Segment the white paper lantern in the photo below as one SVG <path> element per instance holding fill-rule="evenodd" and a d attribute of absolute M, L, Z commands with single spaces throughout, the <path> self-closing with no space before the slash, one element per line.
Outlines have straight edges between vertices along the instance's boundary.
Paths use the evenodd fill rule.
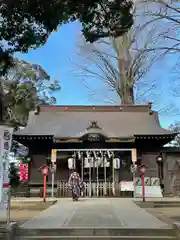
<path fill-rule="evenodd" d="M 106 157 L 104 161 L 104 166 L 106 167 L 110 167 L 110 163 L 111 162 L 107 161 Z"/>
<path fill-rule="evenodd" d="M 70 169 L 74 169 L 76 167 L 76 163 L 74 158 L 69 158 L 68 161 L 68 168 Z"/>
<path fill-rule="evenodd" d="M 86 158 L 84 160 L 84 168 L 89 168 L 90 166 L 89 160 L 90 159 Z"/>
<path fill-rule="evenodd" d="M 94 159 L 95 163 L 95 167 L 98 168 L 96 167 L 101 167 L 101 159 L 102 158 L 98 157 Z"/>
<path fill-rule="evenodd" d="M 120 159 L 118 158 L 114 158 L 113 161 L 113 165 L 114 169 L 119 169 L 120 167 Z"/>

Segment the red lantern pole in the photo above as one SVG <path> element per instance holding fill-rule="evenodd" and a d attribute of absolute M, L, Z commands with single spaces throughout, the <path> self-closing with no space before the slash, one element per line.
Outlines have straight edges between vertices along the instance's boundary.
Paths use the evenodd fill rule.
<path fill-rule="evenodd" d="M 44 181 L 43 192 L 43 201 L 46 202 L 46 185 L 48 184 L 46 184 L 48 172 L 48 167 L 46 166 L 45 165 L 42 169 L 43 181 L 44 179 L 43 183 Z"/>
<path fill-rule="evenodd" d="M 145 202 L 145 184 L 144 177 L 144 173 L 142 173 L 141 176 L 142 190 L 142 201 Z"/>
<path fill-rule="evenodd" d="M 140 167 L 141 177 L 142 192 L 142 201 L 145 202 L 145 173 L 147 169 L 147 167 L 146 166 L 142 164 Z"/>
<path fill-rule="evenodd" d="M 43 201 L 46 202 L 46 180 L 47 178 L 45 174 L 44 175 L 44 180 L 43 193 Z"/>

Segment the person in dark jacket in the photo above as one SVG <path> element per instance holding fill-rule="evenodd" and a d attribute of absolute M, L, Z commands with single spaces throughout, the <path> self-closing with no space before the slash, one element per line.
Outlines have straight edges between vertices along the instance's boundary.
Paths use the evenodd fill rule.
<path fill-rule="evenodd" d="M 81 180 L 79 175 L 76 170 L 73 170 L 73 171 L 70 176 L 69 179 L 69 186 L 72 193 L 72 197 L 73 201 L 78 201 L 79 197 L 80 197 L 81 189 Z"/>

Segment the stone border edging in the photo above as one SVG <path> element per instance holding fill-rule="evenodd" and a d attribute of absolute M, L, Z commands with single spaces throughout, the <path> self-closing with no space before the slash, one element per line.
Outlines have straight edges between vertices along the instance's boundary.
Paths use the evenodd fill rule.
<path fill-rule="evenodd" d="M 2 233 L 3 239 L 4 240 L 15 240 L 17 235 L 19 235 L 19 227 L 17 222 L 10 222 L 8 229 L 5 225 L 0 231 Z"/>
<path fill-rule="evenodd" d="M 178 240 L 180 240 L 180 222 L 174 222 L 172 225 L 173 229 L 174 229 Z"/>
<path fill-rule="evenodd" d="M 19 235 L 19 227 L 17 222 L 11 222 L 8 229 L 7 228 L 8 231 L 7 236 L 8 234 L 7 239 L 10 240 L 14 240 L 17 238 L 15 237 Z"/>

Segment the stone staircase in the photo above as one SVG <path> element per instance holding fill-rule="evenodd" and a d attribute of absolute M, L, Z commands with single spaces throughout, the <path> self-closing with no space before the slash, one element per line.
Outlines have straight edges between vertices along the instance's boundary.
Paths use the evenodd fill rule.
<path fill-rule="evenodd" d="M 16 240 L 41 240 L 39 239 L 48 240 L 60 240 L 64 239 L 71 240 L 79 239 L 79 240 L 102 239 L 109 239 L 130 240 L 137 240 L 135 239 L 142 240 L 175 240 L 179 239 L 177 238 L 175 230 L 170 228 L 169 230 L 168 228 L 162 229 L 141 229 L 119 228 L 66 228 L 61 228 L 57 229 L 20 229 L 19 233 L 16 237 Z"/>
<path fill-rule="evenodd" d="M 179 209 L 180 205 L 180 201 L 153 201 L 155 202 L 151 201 L 146 201 L 148 202 L 136 202 L 136 204 L 142 208 L 176 208 L 178 207 Z"/>

